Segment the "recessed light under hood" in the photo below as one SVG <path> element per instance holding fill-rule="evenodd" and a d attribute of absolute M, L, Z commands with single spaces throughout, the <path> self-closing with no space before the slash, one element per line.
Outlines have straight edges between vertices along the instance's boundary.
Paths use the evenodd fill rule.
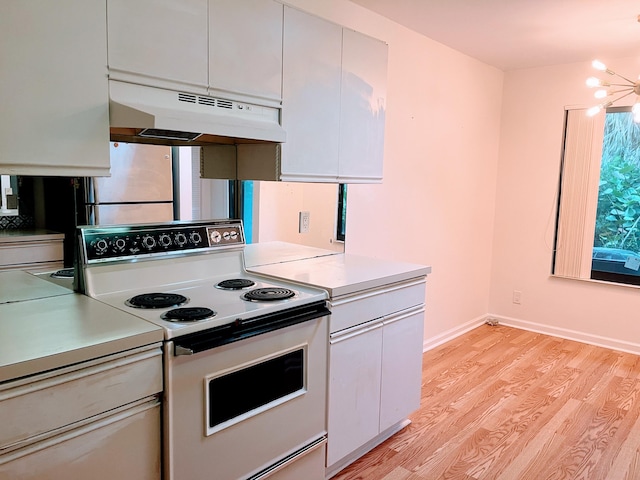
<path fill-rule="evenodd" d="M 142 137 L 141 141 L 167 141 L 190 142 L 197 140 L 196 144 L 213 143 L 241 143 L 271 142 L 280 143 L 286 141 L 286 134 L 280 125 L 280 108 L 203 95 L 175 91 L 109 80 L 110 98 L 110 124 L 113 138 L 114 131 L 120 134 L 124 131 L 129 131 L 129 135 Z"/>

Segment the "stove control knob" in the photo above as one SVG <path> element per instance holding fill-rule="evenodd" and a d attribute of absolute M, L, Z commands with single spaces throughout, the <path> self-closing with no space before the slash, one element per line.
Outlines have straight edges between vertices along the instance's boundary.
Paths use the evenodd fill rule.
<path fill-rule="evenodd" d="M 202 238 L 199 232 L 191 232 L 189 237 L 190 237 L 191 242 L 196 245 L 202 242 Z"/>
<path fill-rule="evenodd" d="M 156 245 L 156 240 L 150 235 L 145 235 L 142 240 L 142 243 L 144 247 L 150 250 L 151 249 Z"/>
<path fill-rule="evenodd" d="M 187 239 L 184 233 L 180 232 L 176 234 L 174 240 L 176 244 L 180 247 L 186 245 L 187 241 Z"/>
<path fill-rule="evenodd" d="M 167 247 L 171 245 L 171 238 L 166 234 L 161 234 L 159 238 L 159 242 L 163 247 Z"/>
<path fill-rule="evenodd" d="M 103 254 L 107 251 L 108 247 L 108 243 L 106 239 L 102 238 L 99 238 L 95 243 L 95 247 L 96 253 L 100 255 Z"/>
<path fill-rule="evenodd" d="M 210 238 L 212 242 L 217 244 L 218 243 L 221 241 L 221 235 L 219 231 L 215 230 L 210 233 Z"/>
<path fill-rule="evenodd" d="M 236 240 L 238 236 L 238 232 L 236 230 L 232 230 L 230 233 L 230 237 L 232 240 Z"/>
<path fill-rule="evenodd" d="M 223 237 L 225 241 L 228 241 L 230 238 L 230 233 L 227 231 L 226 230 L 223 234 Z"/>
<path fill-rule="evenodd" d="M 114 243 L 114 249 L 117 251 L 121 252 L 125 250 L 126 243 L 125 239 L 121 238 L 117 238 Z"/>

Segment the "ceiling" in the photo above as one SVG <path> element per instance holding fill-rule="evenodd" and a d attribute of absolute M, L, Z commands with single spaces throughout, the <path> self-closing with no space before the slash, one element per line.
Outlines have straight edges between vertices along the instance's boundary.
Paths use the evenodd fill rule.
<path fill-rule="evenodd" d="M 350 0 L 392 20 L 452 48 L 505 71 L 517 69 L 586 61 L 596 58 L 604 59 L 640 56 L 640 24 L 638 20 L 640 4 L 637 0 L 385 0 Z"/>

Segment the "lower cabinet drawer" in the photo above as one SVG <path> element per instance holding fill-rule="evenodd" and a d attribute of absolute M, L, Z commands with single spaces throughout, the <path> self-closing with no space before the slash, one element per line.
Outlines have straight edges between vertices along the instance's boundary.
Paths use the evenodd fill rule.
<path fill-rule="evenodd" d="M 102 359 L 37 375 L 0 385 L 0 453 L 10 447 L 14 448 L 18 445 L 31 442 L 30 438 L 46 433 L 155 394 L 162 392 L 162 352 L 159 345 L 134 350 Z"/>
<path fill-rule="evenodd" d="M 120 411 L 108 417 L 103 416 L 98 420 L 81 427 L 30 445 L 24 448 L 0 456 L 0 478 L 5 479 L 36 480 L 56 480 L 79 479 L 104 480 L 124 479 L 147 480 L 159 480 L 161 476 L 160 411 L 160 403 L 155 400 Z"/>
<path fill-rule="evenodd" d="M 324 470 L 326 449 L 326 442 L 325 442 L 311 449 L 303 456 L 291 463 L 269 475 L 257 478 L 260 480 L 325 480 Z"/>
<path fill-rule="evenodd" d="M 21 268 L 26 268 L 33 267 L 37 268 L 38 264 L 43 263 L 49 266 L 52 264 L 58 265 L 63 263 L 64 254 L 63 251 L 63 238 L 58 239 L 60 240 L 24 242 L 18 242 L 12 243 L 6 242 L 0 243 L 0 269 Z"/>
<path fill-rule="evenodd" d="M 409 308 L 424 304 L 425 298 L 426 280 L 425 278 L 394 284 L 331 300 L 330 305 L 331 314 L 330 321 L 330 332 L 332 333 L 361 324 L 374 319 L 384 317 Z"/>

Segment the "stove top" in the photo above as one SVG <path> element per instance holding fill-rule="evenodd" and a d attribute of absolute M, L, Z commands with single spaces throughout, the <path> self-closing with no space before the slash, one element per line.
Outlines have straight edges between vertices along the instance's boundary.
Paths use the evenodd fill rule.
<path fill-rule="evenodd" d="M 203 222 L 178 222 L 141 226 L 81 227 L 79 234 L 79 256 L 82 260 L 77 268 L 78 284 L 81 292 L 119 309 L 163 327 L 167 339 L 283 311 L 287 309 L 316 302 L 324 302 L 328 297 L 325 291 L 296 283 L 276 280 L 247 272 L 244 267 L 244 238 L 241 221 L 236 220 Z M 181 241 L 190 237 L 201 241 L 185 246 Z M 198 237 L 189 234 L 199 232 Z"/>
<path fill-rule="evenodd" d="M 277 312 L 304 304 L 325 300 L 327 296 L 324 291 L 300 285 L 281 282 L 275 282 L 252 276 L 253 287 L 249 289 L 233 290 L 216 288 L 219 279 L 202 279 L 165 285 L 162 292 L 145 292 L 144 288 L 94 294 L 95 298 L 114 307 L 163 327 L 167 339 L 263 315 Z M 157 306 L 143 308 L 133 303 L 139 303 L 138 297 L 149 297 L 160 302 Z M 258 300 L 244 297 L 252 292 L 256 292 Z M 282 298 L 277 298 L 279 293 L 285 293 Z"/>

